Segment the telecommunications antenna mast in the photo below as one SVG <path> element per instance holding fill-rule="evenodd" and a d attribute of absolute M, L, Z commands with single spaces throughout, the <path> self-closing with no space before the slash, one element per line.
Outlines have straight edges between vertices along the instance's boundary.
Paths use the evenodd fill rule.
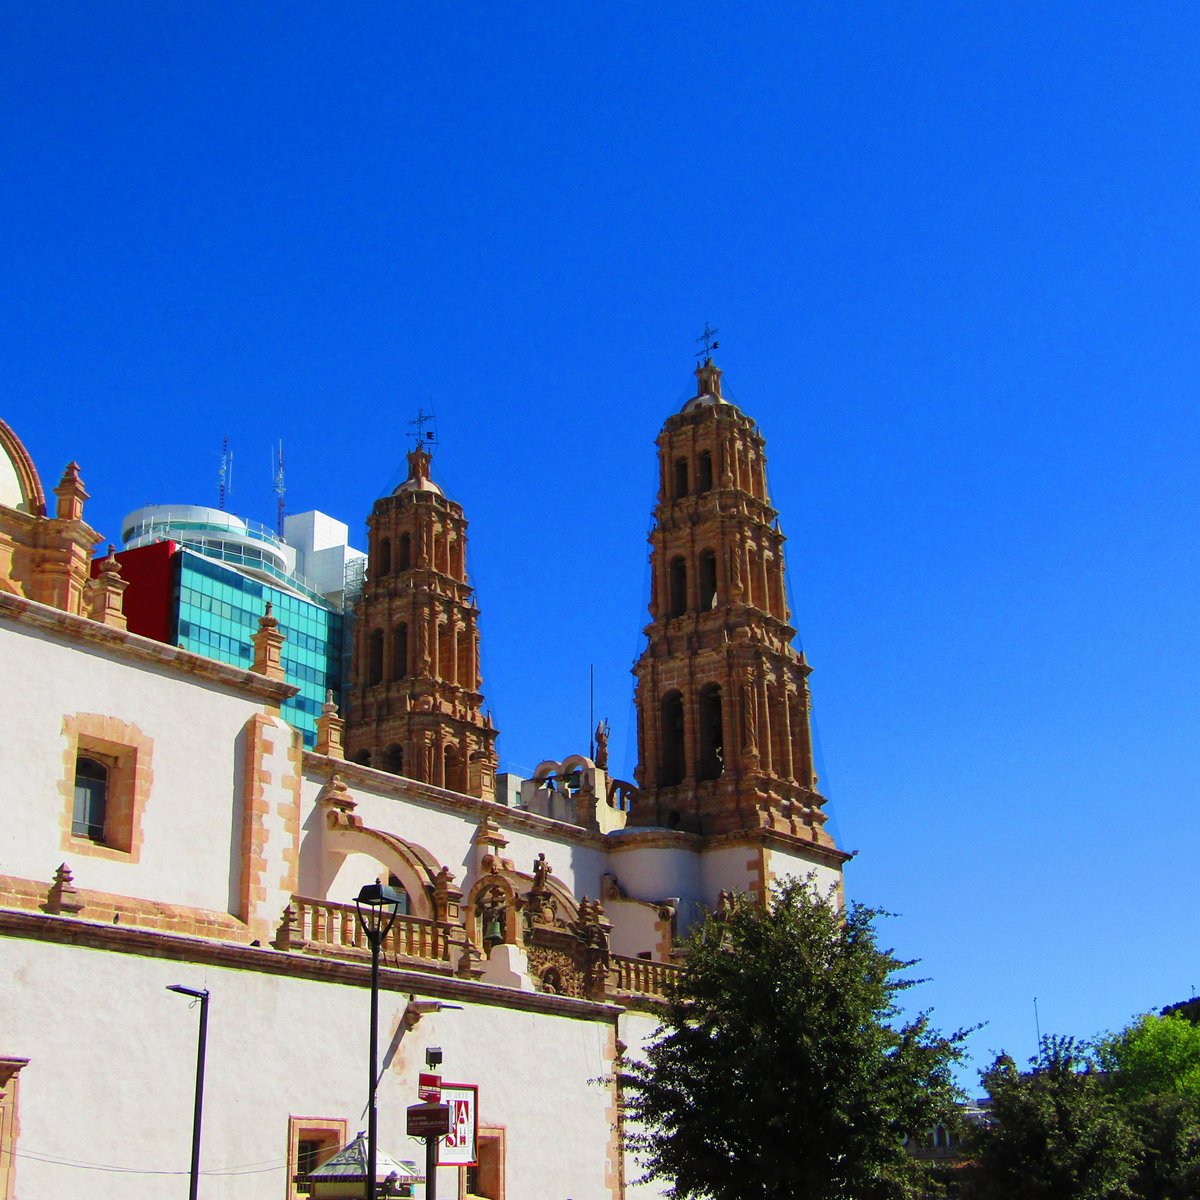
<path fill-rule="evenodd" d="M 282 440 L 279 439 L 277 450 L 273 450 L 273 485 L 277 498 L 277 533 L 280 538 L 284 536 L 285 502 L 285 491 L 284 460 Z"/>
<path fill-rule="evenodd" d="M 233 454 L 229 446 L 229 437 L 225 436 L 223 441 L 219 472 L 219 510 L 225 510 L 227 492 L 232 492 L 232 478 Z"/>

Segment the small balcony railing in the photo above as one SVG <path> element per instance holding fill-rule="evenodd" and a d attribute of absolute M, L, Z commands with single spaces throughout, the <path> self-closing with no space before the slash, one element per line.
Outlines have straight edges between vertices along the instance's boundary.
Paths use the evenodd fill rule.
<path fill-rule="evenodd" d="M 646 995 L 665 998 L 671 985 L 681 973 L 681 968 L 673 964 L 645 959 L 613 955 L 610 961 L 616 969 L 616 988 L 618 992 L 633 995 Z"/>
<path fill-rule="evenodd" d="M 353 952 L 369 953 L 370 947 L 358 922 L 355 905 L 293 895 L 290 905 L 291 918 L 288 936 L 289 946 L 334 954 Z M 429 918 L 399 914 L 381 948 L 382 957 L 414 960 L 442 965 L 452 963 L 452 946 L 462 947 L 464 935 L 460 928 L 441 924 Z"/>

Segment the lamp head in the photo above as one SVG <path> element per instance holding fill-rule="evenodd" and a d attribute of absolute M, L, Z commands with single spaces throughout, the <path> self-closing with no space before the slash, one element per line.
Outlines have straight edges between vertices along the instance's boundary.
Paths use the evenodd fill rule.
<path fill-rule="evenodd" d="M 443 1061 L 443 1052 L 441 1048 L 431 1046 L 426 1049 L 425 1056 L 427 1066 L 431 1068 L 441 1065 Z"/>
<path fill-rule="evenodd" d="M 359 920 L 368 936 L 386 937 L 404 899 L 404 895 L 396 889 L 375 882 L 366 885 L 361 889 L 355 901 Z"/>
<path fill-rule="evenodd" d="M 182 985 L 166 985 L 166 990 L 185 995 L 198 1000 L 208 1000 L 209 994 L 207 989 L 196 990 Z"/>

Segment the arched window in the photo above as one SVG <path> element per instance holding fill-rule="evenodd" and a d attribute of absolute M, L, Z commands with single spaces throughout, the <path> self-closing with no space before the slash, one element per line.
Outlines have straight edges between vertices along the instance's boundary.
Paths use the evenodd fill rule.
<path fill-rule="evenodd" d="M 714 683 L 703 686 L 699 694 L 700 780 L 716 780 L 724 771 L 723 724 L 721 704 L 721 687 Z"/>
<path fill-rule="evenodd" d="M 76 760 L 72 833 L 99 842 L 104 842 L 109 779 L 109 771 L 105 765 L 92 758 L 81 756 Z"/>
<path fill-rule="evenodd" d="M 463 778 L 462 761 L 456 747 L 447 744 L 443 751 L 443 764 L 444 786 L 447 790 L 463 792 L 465 788 L 465 779 Z"/>
<path fill-rule="evenodd" d="M 391 773 L 399 775 L 404 773 L 404 747 L 397 743 L 387 747 L 384 754 L 383 769 Z"/>
<path fill-rule="evenodd" d="M 410 569 L 411 565 L 411 537 L 409 533 L 403 533 L 399 540 L 398 565 L 397 569 L 401 571 Z"/>
<path fill-rule="evenodd" d="M 687 612 L 687 568 L 685 559 L 680 556 L 672 560 L 669 567 L 670 605 L 669 615 L 674 618 L 683 615 Z"/>
<path fill-rule="evenodd" d="M 383 631 L 379 629 L 370 631 L 368 646 L 368 680 L 370 685 L 380 684 L 383 680 Z"/>
<path fill-rule="evenodd" d="M 713 483 L 713 462 L 711 452 L 706 450 L 699 453 L 697 468 L 697 493 L 704 493 L 711 490 Z"/>
<path fill-rule="evenodd" d="M 389 873 L 387 886 L 399 894 L 400 900 L 398 911 L 403 914 L 407 914 L 411 912 L 411 900 L 399 877 L 393 873 Z"/>
<path fill-rule="evenodd" d="M 352 761 L 360 765 L 371 766 L 371 753 L 369 749 L 363 749 L 356 753 L 353 757 Z"/>
<path fill-rule="evenodd" d="M 674 494 L 676 499 L 683 498 L 689 494 L 688 465 L 686 458 L 680 458 L 675 461 L 674 468 Z"/>
<path fill-rule="evenodd" d="M 715 552 L 706 549 L 699 557 L 699 604 L 701 613 L 716 607 L 717 593 L 717 569 Z"/>
<path fill-rule="evenodd" d="M 682 782 L 685 774 L 684 725 L 683 696 L 677 691 L 672 691 L 662 698 L 661 727 L 662 751 L 659 775 L 659 787 L 673 786 Z"/>
<path fill-rule="evenodd" d="M 392 569 L 392 552 L 391 541 L 387 538 L 382 538 L 380 545 L 380 575 L 385 576 L 390 574 Z"/>
<path fill-rule="evenodd" d="M 393 645 L 392 675 L 393 679 L 399 679 L 409 674 L 408 663 L 408 630 L 407 623 L 403 622 L 397 624 L 394 630 Z"/>

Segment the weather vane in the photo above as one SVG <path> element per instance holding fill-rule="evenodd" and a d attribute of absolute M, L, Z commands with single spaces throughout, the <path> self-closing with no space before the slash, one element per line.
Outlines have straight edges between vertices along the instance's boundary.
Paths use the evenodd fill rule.
<path fill-rule="evenodd" d="M 696 340 L 704 346 L 703 350 L 696 353 L 697 359 L 703 358 L 707 361 L 711 356 L 711 352 L 719 347 L 719 343 L 716 339 L 716 334 L 720 331 L 712 326 L 706 321 L 702 336 Z"/>
<path fill-rule="evenodd" d="M 426 424 L 433 425 L 437 419 L 434 413 L 427 413 L 419 407 L 416 419 L 408 422 L 410 428 L 416 427 L 416 440 L 418 446 L 430 442 L 436 441 L 435 433 L 432 428 L 428 432 L 424 429 Z"/>

